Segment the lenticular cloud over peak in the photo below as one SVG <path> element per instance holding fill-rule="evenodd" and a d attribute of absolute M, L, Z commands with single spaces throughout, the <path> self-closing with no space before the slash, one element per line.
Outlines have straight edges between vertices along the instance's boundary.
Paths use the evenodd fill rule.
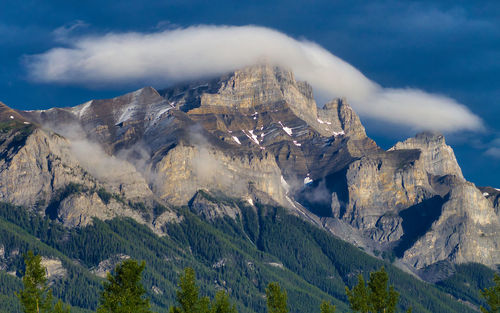
<path fill-rule="evenodd" d="M 138 83 L 164 86 L 181 81 L 217 75 L 257 63 L 265 62 L 290 68 L 299 80 L 306 80 L 313 86 L 315 93 L 327 98 L 346 97 L 361 116 L 407 126 L 414 129 L 429 129 L 447 132 L 462 130 L 481 130 L 482 120 L 463 105 L 448 97 L 431 94 L 415 89 L 393 89 L 383 88 L 366 77 L 354 67 L 313 42 L 295 39 L 277 31 L 263 27 L 251 26 L 234 27 L 230 26 L 195 26 L 187 28 L 151 33 L 110 33 L 105 35 L 70 38 L 67 47 L 52 48 L 44 53 L 27 57 L 27 68 L 32 79 L 41 82 L 94 86 Z"/>

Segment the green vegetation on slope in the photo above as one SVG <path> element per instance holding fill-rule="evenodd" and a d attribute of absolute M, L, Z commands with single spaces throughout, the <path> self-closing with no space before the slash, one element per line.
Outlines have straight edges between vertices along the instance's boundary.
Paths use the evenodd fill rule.
<path fill-rule="evenodd" d="M 96 310 L 102 280 L 89 272 L 102 261 L 123 253 L 137 260 L 145 260 L 147 264 L 143 274 L 143 282 L 151 301 L 153 311 L 164 312 L 175 302 L 178 275 L 185 267 L 191 267 L 197 272 L 201 295 L 214 297 L 217 290 L 224 289 L 236 303 L 239 312 L 266 312 L 265 292 L 268 282 L 276 281 L 287 291 L 290 307 L 296 312 L 317 312 L 322 300 L 329 301 L 337 307 L 337 312 L 346 312 L 349 308 L 344 286 L 352 287 L 357 281 L 358 274 L 365 275 L 385 266 L 391 282 L 400 294 L 401 310 L 413 306 L 413 312 L 474 312 L 432 285 L 417 280 L 386 262 L 369 256 L 360 250 L 294 216 L 287 214 L 284 209 L 265 206 L 251 207 L 243 203 L 238 203 L 243 216 L 235 221 L 226 217 L 208 223 L 186 209 L 179 209 L 184 218 L 179 224 L 168 224 L 165 237 L 158 237 L 150 229 L 131 220 L 122 218 L 104 222 L 97 220 L 90 226 L 74 229 L 65 229 L 59 224 L 31 213 L 25 209 L 5 204 L 0 205 L 0 244 L 5 246 L 5 255 L 9 257 L 6 270 L 23 271 L 22 257 L 14 252 L 18 250 L 21 254 L 30 249 L 42 255 L 59 258 L 67 271 L 67 277 L 53 282 L 54 295 L 75 307 Z M 0 278 L 7 283 L 0 290 L 0 294 L 6 299 L 12 299 L 14 290 L 19 290 L 19 280 L 0 272 Z M 471 297 L 470 302 L 479 303 L 478 297 Z M 445 287 L 454 290 L 452 284 Z"/>

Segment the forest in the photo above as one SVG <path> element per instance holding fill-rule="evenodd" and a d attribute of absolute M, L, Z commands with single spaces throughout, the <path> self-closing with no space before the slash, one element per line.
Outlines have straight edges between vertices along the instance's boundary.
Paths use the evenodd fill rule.
<path fill-rule="evenodd" d="M 21 207 L 5 204 L 0 206 L 0 237 L 4 252 L 2 259 L 4 270 L 0 272 L 0 312 L 23 312 L 15 293 L 22 289 L 21 278 L 25 270 L 23 255 L 30 249 L 37 255 L 59 259 L 66 271 L 65 277 L 50 282 L 54 297 L 71 306 L 71 312 L 91 312 L 97 310 L 104 280 L 93 273 L 101 262 L 123 254 L 133 259 L 146 261 L 142 280 L 152 311 L 166 313 L 175 301 L 178 277 L 188 267 L 195 270 L 200 291 L 206 296 L 214 298 L 219 290 L 226 289 L 239 312 L 267 312 L 265 296 L 269 282 L 276 282 L 287 291 L 289 306 L 293 312 L 317 312 L 323 301 L 329 302 L 339 312 L 349 312 L 350 308 L 346 287 L 351 289 L 359 283 L 359 273 L 369 282 L 369 274 L 384 268 L 392 285 L 399 294 L 397 309 L 403 312 L 411 308 L 413 312 L 475 312 L 467 303 L 476 307 L 488 305 L 479 291 L 492 286 L 493 271 L 481 265 L 471 264 L 456 266 L 454 275 L 434 285 L 419 280 L 393 266 L 390 258 L 382 259 L 370 256 L 359 249 L 317 228 L 277 207 L 257 205 L 257 210 L 241 202 L 236 202 L 242 213 L 239 219 L 221 218 L 209 222 L 186 208 L 178 208 L 183 217 L 182 222 L 168 225 L 166 236 L 159 237 L 146 227 L 124 217 L 106 221 L 94 220 L 93 224 L 82 228 L 67 229 L 57 222 Z"/>

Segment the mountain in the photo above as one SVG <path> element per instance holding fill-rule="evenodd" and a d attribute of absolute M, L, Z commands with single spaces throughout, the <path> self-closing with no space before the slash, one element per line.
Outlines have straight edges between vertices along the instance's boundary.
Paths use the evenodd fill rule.
<path fill-rule="evenodd" d="M 206 273 L 205 277 L 226 271 L 226 262 L 237 262 L 245 281 L 252 280 L 252 295 L 262 291 L 263 277 L 251 278 L 249 261 L 271 277 L 280 277 L 280 270 L 286 270 L 286 284 L 293 290 L 314 290 L 296 298 L 313 297 L 305 303 L 319 302 L 318 295 L 344 301 L 343 286 L 352 282 L 356 272 L 375 268 L 376 256 L 391 259 L 398 267 L 438 286 L 442 290 L 471 303 L 478 304 L 479 299 L 450 282 L 470 263 L 480 263 L 493 269 L 500 264 L 500 238 L 499 191 L 490 187 L 479 188 L 465 180 L 453 152 L 440 133 L 423 132 L 385 151 L 367 136 L 361 121 L 346 99 L 336 99 L 319 108 L 308 83 L 296 81 L 291 71 L 268 65 L 255 65 L 217 78 L 181 84 L 159 91 L 149 87 L 112 99 L 90 101 L 75 107 L 35 111 L 17 111 L 0 102 L 0 198 L 15 215 L 3 214 L 4 225 L 15 225 L 27 232 L 26 238 L 43 238 L 44 251 L 58 251 L 67 264 L 77 262 L 90 283 L 96 279 L 89 270 L 96 267 L 96 274 L 112 267 L 112 260 L 131 255 L 155 260 L 153 277 L 167 285 L 162 292 L 172 291 L 173 268 L 166 274 L 156 266 L 169 266 L 150 254 L 156 249 L 169 249 L 178 262 L 174 268 L 193 262 Z M 132 245 L 147 233 L 152 247 L 148 250 L 115 247 L 90 259 L 78 252 L 89 248 L 77 244 L 79 236 L 97 228 L 106 229 L 97 243 L 102 246 L 105 233 L 121 243 L 128 237 Z M 61 232 L 74 249 L 62 248 L 61 238 L 36 232 L 41 228 L 30 222 L 36 216 Z M 428 306 L 416 309 L 423 312 L 436 305 L 448 306 L 440 312 L 465 310 L 433 299 Z M 262 303 L 238 298 L 242 306 L 256 310 Z M 290 258 L 282 246 L 295 247 L 297 259 Z M 351 255 L 339 264 L 338 248 Z M 335 236 L 364 250 L 334 242 Z M 309 253 L 315 258 L 324 262 L 303 262 Z M 412 294 L 403 296 L 406 304 L 415 302 Z M 120 231 L 122 227 L 138 235 L 129 237 Z M 4 267 L 15 269 L 15 256 Z M 201 227 L 207 231 L 196 234 L 190 227 Z M 362 254 L 358 261 L 348 266 L 353 256 Z M 405 280 L 424 288 L 409 275 Z M 175 249 L 176 245 L 186 248 L 193 254 Z M 78 303 L 80 307 L 89 308 L 93 305 Z M 25 239 L 25 246 L 33 244 L 31 239 Z M 193 255 L 201 257 L 202 261 L 192 260 Z M 334 274 L 330 273 L 325 264 L 330 264 Z M 155 300 L 161 308 L 165 300 Z M 10 244 L 10 255 L 17 249 Z M 237 298 L 245 293 L 238 289 Z"/>

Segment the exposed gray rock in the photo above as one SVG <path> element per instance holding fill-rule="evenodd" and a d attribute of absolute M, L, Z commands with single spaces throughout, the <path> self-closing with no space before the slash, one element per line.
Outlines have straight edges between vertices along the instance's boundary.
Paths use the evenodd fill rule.
<path fill-rule="evenodd" d="M 100 262 L 97 267 L 94 268 L 90 271 L 95 275 L 102 278 L 106 278 L 107 274 L 114 270 L 115 267 L 120 263 L 128 259 L 130 259 L 130 256 L 123 254 L 118 254 Z"/>
<path fill-rule="evenodd" d="M 17 150 L 10 150 L 4 158 L 0 159 L 0 197 L 1 201 L 32 207 L 41 203 L 48 203 L 55 191 L 62 188 L 72 182 L 85 185 L 91 187 L 95 186 L 95 181 L 85 173 L 71 153 L 68 140 L 53 133 L 48 133 L 40 129 L 35 129 L 30 133 L 26 134 L 23 142 Z M 1 148 L 4 152 L 18 134 L 14 132 L 11 134 L 7 134 Z"/>
<path fill-rule="evenodd" d="M 482 193 L 484 197 L 486 197 L 494 208 L 497 215 L 500 216 L 500 189 L 489 187 L 478 187 L 478 188 Z"/>
<path fill-rule="evenodd" d="M 155 218 L 152 223 L 153 229 L 153 230 L 156 234 L 163 235 L 164 233 L 164 229 L 169 226 L 168 225 L 168 224 L 175 223 L 179 223 L 183 221 L 183 217 L 177 213 L 170 210 L 167 210 Z"/>
<path fill-rule="evenodd" d="M 40 261 L 41 266 L 45 267 L 47 279 L 50 281 L 54 281 L 63 278 L 67 276 L 67 271 L 62 264 L 61 260 L 57 258 L 42 257 L 41 262 Z"/>
<path fill-rule="evenodd" d="M 140 212 L 134 211 L 128 205 L 110 198 L 109 203 L 105 204 L 101 198 L 95 193 L 82 193 L 74 194 L 64 199 L 60 204 L 58 210 L 58 218 L 65 226 L 72 227 L 81 227 L 92 223 L 92 218 L 97 218 L 101 220 L 108 220 L 118 216 L 130 217 L 143 224 L 148 224 Z"/>
<path fill-rule="evenodd" d="M 465 182 L 456 186 L 451 190 L 449 200 L 442 206 L 442 213 L 437 221 L 433 223 L 431 229 L 410 248 L 404 254 L 404 260 L 418 269 L 426 267 L 440 261 L 447 260 L 456 263 L 476 262 L 492 266 L 499 264 L 500 256 L 500 221 L 491 204 L 472 183 Z"/>
<path fill-rule="evenodd" d="M 237 218 L 240 213 L 235 205 L 210 199 L 207 195 L 216 194 L 247 200 L 252 208 L 258 202 L 286 207 L 290 212 L 370 252 L 394 250 L 400 258 L 399 263 L 412 268 L 426 279 L 446 276 L 446 267 L 432 264 L 479 262 L 492 266 L 500 263 L 499 246 L 499 191 L 488 187 L 479 189 L 465 180 L 452 150 L 440 134 L 426 132 L 399 143 L 385 152 L 367 136 L 360 119 L 345 99 L 336 99 L 317 109 L 311 86 L 304 82 L 297 82 L 290 70 L 264 64 L 248 67 L 216 78 L 174 86 L 159 92 L 149 86 L 114 99 L 93 100 L 73 108 L 60 108 L 43 111 L 17 112 L 0 103 L 0 120 L 9 126 L 0 132 L 0 200 L 45 210 L 54 206 L 54 216 L 67 226 L 80 227 L 90 224 L 92 218 L 107 219 L 119 216 L 127 216 L 147 225 L 160 235 L 170 223 L 179 222 L 183 217 L 168 206 L 189 205 L 192 210 L 210 220 L 220 217 Z M 159 216 L 134 209 L 132 203 L 143 202 L 148 209 L 159 202 L 167 208 Z M 59 198 L 61 190 L 72 183 L 83 187 L 82 191 Z M 102 188 L 114 196 L 103 200 L 97 191 Z M 205 196 L 198 190 L 206 190 Z"/>
<path fill-rule="evenodd" d="M 451 146 L 446 145 L 443 134 L 428 132 L 417 134 L 414 138 L 410 138 L 403 142 L 399 142 L 389 150 L 399 150 L 418 149 L 422 152 L 420 159 L 423 164 L 424 170 L 430 174 L 437 176 L 454 175 L 462 179 L 463 179 L 463 174 L 458 164 Z"/>
<path fill-rule="evenodd" d="M 210 195 L 205 191 L 198 191 L 190 202 L 189 205 L 191 209 L 197 214 L 202 216 L 208 220 L 213 220 L 217 218 L 222 218 L 226 216 L 235 219 L 242 214 L 241 213 L 240 210 L 236 204 L 229 201 L 224 201 L 220 199 L 216 199 L 215 197 Z"/>
<path fill-rule="evenodd" d="M 270 195 L 274 200 L 284 206 L 288 206 L 285 199 L 286 192 L 281 182 L 281 172 L 272 155 L 265 151 L 261 152 L 236 155 L 231 156 L 221 151 L 197 146 L 184 146 L 180 145 L 170 150 L 164 158 L 154 165 L 153 171 L 156 175 L 157 182 L 153 185 L 153 190 L 158 197 L 170 203 L 177 205 L 186 204 L 200 188 L 218 192 L 230 193 L 233 197 L 245 198 L 250 192 L 250 186 Z"/>
<path fill-rule="evenodd" d="M 317 111 L 319 119 L 328 125 L 330 125 L 334 132 L 338 134 L 343 134 L 356 139 L 362 139 L 366 137 L 365 130 L 358 116 L 348 104 L 346 98 L 336 99 L 325 104 L 322 110 Z"/>

